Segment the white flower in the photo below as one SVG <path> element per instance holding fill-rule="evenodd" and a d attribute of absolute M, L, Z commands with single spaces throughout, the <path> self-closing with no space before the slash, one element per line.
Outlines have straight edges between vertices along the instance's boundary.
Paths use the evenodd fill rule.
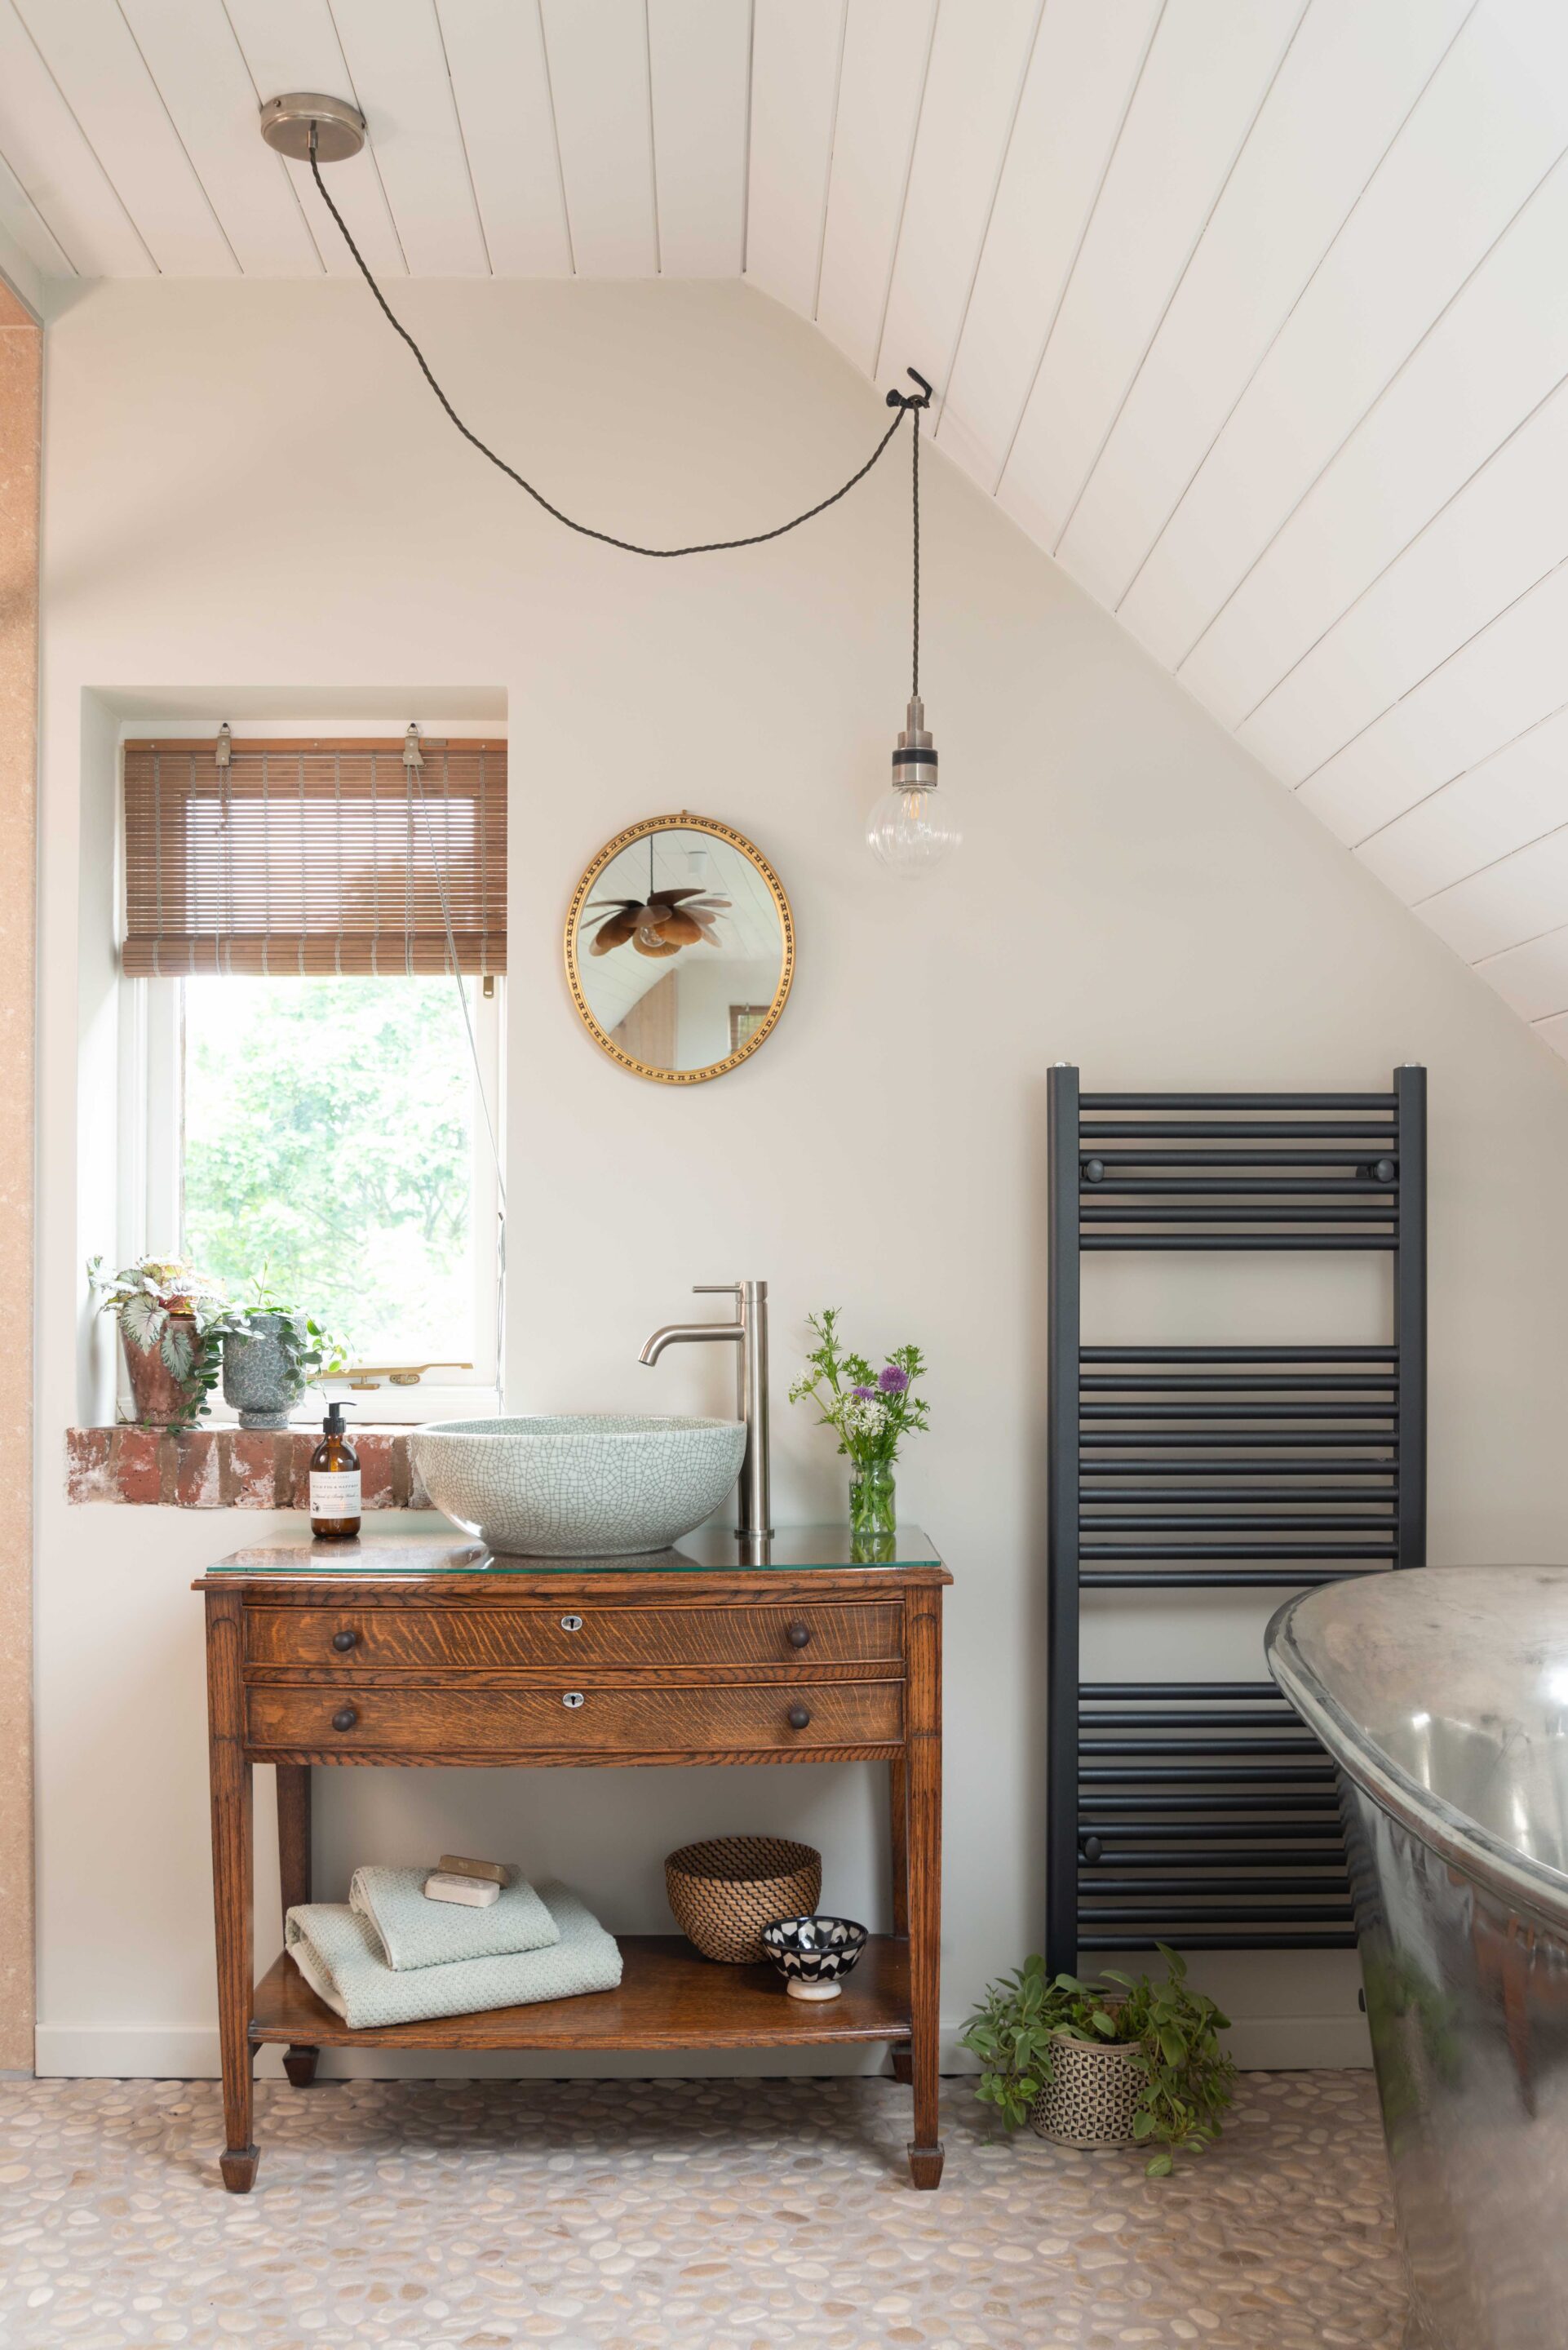
<path fill-rule="evenodd" d="M 886 1428 L 888 1418 L 888 1406 L 881 1399 L 850 1396 L 843 1400 L 836 1413 L 836 1424 L 844 1436 L 859 1440 L 871 1440 L 880 1435 Z"/>

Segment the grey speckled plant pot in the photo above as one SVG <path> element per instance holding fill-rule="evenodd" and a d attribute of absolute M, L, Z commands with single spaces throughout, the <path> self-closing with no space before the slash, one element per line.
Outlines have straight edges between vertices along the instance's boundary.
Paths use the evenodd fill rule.
<path fill-rule="evenodd" d="M 739 1420 L 627 1415 L 566 1415 L 440 1422 L 414 1430 L 410 1444 L 414 1465 L 436 1505 L 498 1553 L 533 1556 L 607 1556 L 661 1550 L 704 1522 L 722 1503 L 739 1473 L 745 1445 L 745 1426 Z"/>
<path fill-rule="evenodd" d="M 248 1430 L 269 1430 L 286 1429 L 292 1412 L 304 1395 L 306 1384 L 277 1337 L 270 1334 L 284 1321 L 282 1316 L 256 1315 L 246 1335 L 226 1335 L 223 1347 L 223 1391 L 225 1400 L 237 1410 L 241 1426 Z"/>

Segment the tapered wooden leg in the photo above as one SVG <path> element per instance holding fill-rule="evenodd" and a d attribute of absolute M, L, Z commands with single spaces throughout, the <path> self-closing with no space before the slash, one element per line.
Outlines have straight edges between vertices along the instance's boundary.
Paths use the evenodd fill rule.
<path fill-rule="evenodd" d="M 892 1893 L 892 1929 L 895 1936 L 906 1939 L 909 1934 L 909 1846 L 908 1769 L 902 1752 L 889 1762 L 889 1806 Z M 906 2086 L 912 2085 L 912 2053 L 908 2043 L 898 2043 L 889 2051 L 894 2078 Z"/>
<path fill-rule="evenodd" d="M 944 2165 L 939 2126 L 941 1745 L 940 1739 L 941 1679 L 940 1593 L 921 1591 L 909 1594 L 906 1602 L 909 1918 L 912 2041 L 909 2051 L 914 2095 L 914 2136 L 909 2147 L 909 2173 L 916 2188 L 936 2189 Z"/>
<path fill-rule="evenodd" d="M 281 1906 L 286 1918 L 290 1908 L 308 1903 L 311 1896 L 311 1782 L 309 1765 L 275 1765 Z M 304 2088 L 315 2081 L 320 2049 L 313 2045 L 291 2044 L 282 2059 L 286 2074 L 293 2086 Z"/>
<path fill-rule="evenodd" d="M 909 1871 L 908 1772 L 905 1756 L 901 1752 L 888 1763 L 889 1787 L 890 1850 L 892 1883 L 892 1931 L 896 1937 L 904 1938 L 909 1934 Z"/>
<path fill-rule="evenodd" d="M 281 1907 L 286 1916 L 289 1908 L 308 1903 L 311 1898 L 312 1857 L 311 1780 L 309 1765 L 279 1763 L 275 1768 Z"/>
<path fill-rule="evenodd" d="M 207 1621 L 211 1795 L 220 2041 L 226 2144 L 220 2159 L 224 2186 L 231 2192 L 247 2192 L 254 2179 L 258 2157 L 253 2139 L 253 2052 L 248 2036 L 254 2002 L 253 1825 L 252 1769 L 244 1751 L 244 1696 L 241 1671 L 241 1604 L 238 1595 L 209 1591 Z"/>

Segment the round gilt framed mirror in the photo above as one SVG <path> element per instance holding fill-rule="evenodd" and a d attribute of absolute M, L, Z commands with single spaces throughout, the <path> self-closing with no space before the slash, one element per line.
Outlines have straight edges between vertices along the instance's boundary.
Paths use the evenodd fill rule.
<path fill-rule="evenodd" d="M 755 1052 L 775 1027 L 789 993 L 795 957 L 790 905 L 776 874 L 752 842 L 725 824 L 683 812 L 629 826 L 605 845 L 586 869 L 570 900 L 565 936 L 566 965 L 574 1004 L 593 1039 L 618 1066 L 653 1081 L 688 1086 L 727 1074 Z"/>

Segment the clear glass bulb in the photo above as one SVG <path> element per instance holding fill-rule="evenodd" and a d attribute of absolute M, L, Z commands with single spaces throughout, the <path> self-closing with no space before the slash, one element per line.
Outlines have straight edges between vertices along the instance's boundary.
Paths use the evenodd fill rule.
<path fill-rule="evenodd" d="M 924 873 L 961 843 L 961 830 L 950 816 L 937 785 L 937 756 L 930 733 L 925 730 L 923 705 L 918 694 L 910 698 L 904 731 L 898 735 L 893 755 L 891 789 L 881 795 L 870 814 L 866 832 L 869 847 L 890 870 L 906 877 Z"/>
<path fill-rule="evenodd" d="M 889 869 L 905 877 L 923 874 L 961 844 L 961 830 L 950 815 L 940 790 L 900 785 L 881 794 L 867 821 L 867 837 L 869 847 Z"/>

